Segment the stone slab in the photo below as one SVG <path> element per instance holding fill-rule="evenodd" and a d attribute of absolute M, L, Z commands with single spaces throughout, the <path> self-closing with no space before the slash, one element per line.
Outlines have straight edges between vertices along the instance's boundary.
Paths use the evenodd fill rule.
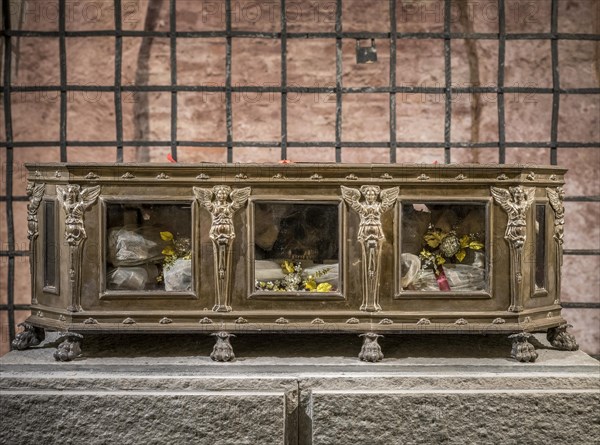
<path fill-rule="evenodd" d="M 57 337 L 52 333 L 40 347 L 21 352 L 13 351 L 0 359 L 0 443 L 21 444 L 92 443 L 304 444 L 533 443 L 596 443 L 600 433 L 600 363 L 581 352 L 555 351 L 541 335 L 535 339 L 539 360 L 532 364 L 520 364 L 509 358 L 510 342 L 502 336 L 396 336 L 383 339 L 384 361 L 370 365 L 356 359 L 361 339 L 345 335 L 300 336 L 244 335 L 232 340 L 237 358 L 233 363 L 213 363 L 208 357 L 214 340 L 203 336 L 101 336 L 85 338 L 83 358 L 67 363 L 56 363 L 52 356 Z"/>

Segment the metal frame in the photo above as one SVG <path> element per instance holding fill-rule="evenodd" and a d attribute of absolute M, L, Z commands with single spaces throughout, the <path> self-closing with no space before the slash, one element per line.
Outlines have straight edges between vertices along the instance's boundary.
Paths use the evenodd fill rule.
<path fill-rule="evenodd" d="M 600 41 L 600 34 L 558 33 L 558 0 L 552 0 L 551 33 L 506 33 L 506 15 L 505 0 L 498 0 L 499 33 L 451 33 L 450 9 L 453 0 L 445 0 L 444 32 L 397 33 L 396 0 L 389 0 L 390 32 L 342 32 L 342 0 L 336 0 L 335 32 L 291 33 L 287 31 L 286 0 L 280 0 L 281 32 L 233 31 L 231 0 L 225 0 L 225 31 L 178 32 L 176 24 L 176 0 L 169 2 L 170 28 L 167 32 L 122 30 L 121 0 L 114 0 L 114 29 L 95 31 L 66 31 L 66 0 L 59 0 L 59 31 L 39 31 L 13 30 L 11 24 L 10 1 L 2 1 L 4 48 L 12 48 L 12 39 L 19 36 L 59 38 L 60 86 L 13 86 L 11 80 L 12 62 L 11 51 L 4 51 L 4 81 L 2 86 L 6 140 L 0 142 L 0 147 L 6 147 L 6 196 L 0 196 L 0 202 L 6 202 L 7 250 L 0 250 L 0 258 L 7 257 L 7 304 L 0 305 L 0 311 L 7 311 L 10 341 L 15 337 L 15 311 L 26 311 L 30 306 L 14 304 L 15 257 L 28 256 L 29 252 L 15 249 L 13 203 L 27 201 L 27 196 L 13 196 L 13 150 L 31 147 L 60 147 L 60 161 L 67 162 L 69 147 L 116 147 L 116 162 L 123 162 L 123 147 L 158 146 L 170 147 L 172 159 L 177 160 L 177 146 L 200 147 L 227 147 L 227 162 L 232 162 L 234 147 L 279 147 L 282 159 L 287 159 L 287 147 L 335 147 L 335 162 L 342 162 L 342 147 L 381 147 L 390 149 L 390 162 L 395 163 L 397 148 L 443 148 L 445 163 L 451 162 L 451 148 L 498 148 L 499 163 L 506 163 L 506 147 L 535 148 L 550 148 L 550 164 L 557 165 L 558 148 L 600 148 L 600 141 L 578 142 L 558 141 L 558 121 L 561 95 L 600 94 L 600 88 L 560 88 L 558 60 L 558 40 L 585 40 Z M 227 141 L 201 142 L 177 140 L 177 93 L 184 92 L 225 92 Z M 233 38 L 277 39 L 281 41 L 281 84 L 278 88 L 253 86 L 235 87 L 231 85 L 232 43 Z M 336 39 L 336 86 L 331 88 L 290 87 L 287 83 L 287 39 Z M 13 141 L 11 102 L 11 93 L 54 91 L 60 92 L 60 141 Z M 114 96 L 116 119 L 116 140 L 96 141 L 71 141 L 67 134 L 67 96 L 69 91 L 112 92 Z M 123 140 L 123 121 L 122 96 L 123 92 L 171 92 L 171 138 L 167 141 L 141 141 Z M 176 44 L 180 38 L 216 38 L 226 38 L 226 73 L 224 86 L 181 86 L 177 84 Z M 106 36 L 115 38 L 115 73 L 114 86 L 71 85 L 67 83 L 66 38 Z M 441 94 L 445 99 L 445 121 L 444 142 L 397 142 L 396 109 L 396 93 Z M 234 92 L 281 93 L 281 137 L 279 141 L 238 141 L 233 137 L 232 96 Z M 315 141 L 305 142 L 289 141 L 287 135 L 287 93 L 335 93 L 336 101 L 335 141 Z M 170 39 L 170 85 L 125 86 L 121 84 L 122 60 L 122 37 L 161 37 Z M 342 83 L 342 39 L 372 39 L 390 40 L 390 81 L 388 87 L 347 88 Z M 444 39 L 445 86 L 441 87 L 413 87 L 396 85 L 396 52 L 398 39 Z M 498 95 L 498 142 L 451 142 L 451 123 L 452 95 L 464 93 L 490 93 Z M 342 105 L 344 94 L 381 93 L 389 94 L 390 124 L 390 142 L 344 141 L 342 131 Z M 506 87 L 503 81 L 506 40 L 550 40 L 552 57 L 552 88 Z M 505 93 L 552 94 L 551 132 L 549 141 L 512 142 L 505 139 Z M 451 59 L 453 39 L 498 40 L 498 80 L 496 87 L 452 87 Z M 600 255 L 600 249 L 565 249 L 564 255 Z M 565 308 L 600 309 L 600 303 L 562 303 Z M 570 202 L 600 202 L 600 196 L 572 196 L 565 199 Z"/>

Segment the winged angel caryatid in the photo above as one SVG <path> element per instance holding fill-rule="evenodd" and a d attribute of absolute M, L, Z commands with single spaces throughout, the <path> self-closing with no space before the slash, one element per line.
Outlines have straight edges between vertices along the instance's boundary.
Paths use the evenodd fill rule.
<path fill-rule="evenodd" d="M 382 227 L 381 216 L 392 208 L 396 202 L 399 195 L 399 187 L 382 190 L 378 186 L 366 185 L 358 189 L 341 186 L 343 200 L 360 216 L 358 239 L 362 246 L 363 272 L 363 298 L 360 310 L 372 312 L 382 310 L 379 301 L 379 291 L 380 263 L 382 247 L 385 238 Z"/>
<path fill-rule="evenodd" d="M 230 300 L 231 260 L 231 254 L 235 232 L 233 220 L 233 214 L 246 204 L 251 192 L 250 187 L 232 190 L 228 185 L 218 185 L 210 189 L 194 187 L 194 192 L 199 204 L 211 213 L 212 221 L 209 236 L 213 243 L 213 247 L 215 267 L 216 301 L 212 311 L 223 312 L 231 311 Z"/>
<path fill-rule="evenodd" d="M 66 215 L 64 236 L 70 251 L 69 275 L 70 283 L 69 289 L 71 305 L 67 309 L 72 312 L 77 312 L 82 310 L 80 303 L 81 297 L 80 293 L 81 285 L 81 261 L 83 245 L 87 237 L 84 224 L 84 214 L 94 203 L 100 194 L 101 190 L 100 186 L 82 188 L 79 184 L 70 184 L 69 185 L 56 187 L 58 201 L 61 205 Z"/>
<path fill-rule="evenodd" d="M 38 221 L 38 210 L 41 204 L 45 189 L 45 184 L 37 184 L 33 182 L 28 182 L 27 185 L 26 192 L 29 199 L 27 206 L 28 235 L 30 253 L 29 257 L 31 280 L 31 289 L 35 289 L 34 284 L 36 273 L 35 267 L 36 249 L 37 245 L 36 240 L 39 234 Z M 37 305 L 37 300 L 35 296 L 35 291 L 32 294 L 32 303 Z"/>
<path fill-rule="evenodd" d="M 547 195 L 549 199 L 550 205 L 554 213 L 554 239 L 557 245 L 556 256 L 556 262 L 558 270 L 556 274 L 556 282 L 557 296 L 555 304 L 560 304 L 561 282 L 561 268 L 563 261 L 563 253 L 565 213 L 565 209 L 563 203 L 565 194 L 563 187 L 557 187 L 555 188 L 546 188 Z"/>
<path fill-rule="evenodd" d="M 533 202 L 535 197 L 535 188 L 531 187 L 523 187 L 519 185 L 508 189 L 492 187 L 491 192 L 496 202 L 504 209 L 508 216 L 507 226 L 504 237 L 509 244 L 510 254 L 510 260 L 511 276 L 516 278 L 511 280 L 511 303 L 509 310 L 517 313 L 523 309 L 521 292 L 522 274 L 522 254 L 524 245 L 526 240 L 527 218 L 527 213 Z"/>

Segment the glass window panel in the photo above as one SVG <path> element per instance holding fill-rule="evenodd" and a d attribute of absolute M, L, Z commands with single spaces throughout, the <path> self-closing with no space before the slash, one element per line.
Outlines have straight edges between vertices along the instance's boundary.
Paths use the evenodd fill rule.
<path fill-rule="evenodd" d="M 545 205 L 536 205 L 536 223 L 535 227 L 536 231 L 536 245 L 535 268 L 535 285 L 536 289 L 546 289 L 546 271 L 545 267 L 546 245 L 546 210 Z"/>
<path fill-rule="evenodd" d="M 444 292 L 469 292 L 486 290 L 488 281 L 488 261 L 486 251 L 486 204 L 474 204 L 418 202 L 420 203 L 405 203 L 402 208 L 400 271 L 401 275 L 401 286 L 403 291 Z"/>
<path fill-rule="evenodd" d="M 146 291 L 191 292 L 192 286 L 191 203 L 172 204 L 133 203 L 111 203 L 107 205 L 106 276 L 106 289 L 117 291 Z"/>
<path fill-rule="evenodd" d="M 292 292 L 315 292 L 319 293 L 338 292 L 341 286 L 341 280 L 339 272 L 340 258 L 339 235 L 339 207 L 337 203 L 313 203 L 307 204 L 262 202 L 255 204 L 254 251 L 254 273 L 256 291 L 277 293 Z"/>
<path fill-rule="evenodd" d="M 44 287 L 56 288 L 57 268 L 56 222 L 55 203 L 54 201 L 45 201 L 44 210 Z"/>

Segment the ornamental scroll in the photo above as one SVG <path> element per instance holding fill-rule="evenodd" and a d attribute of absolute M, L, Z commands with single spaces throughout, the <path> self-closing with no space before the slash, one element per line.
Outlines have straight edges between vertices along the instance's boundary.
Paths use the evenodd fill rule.
<path fill-rule="evenodd" d="M 393 207 L 399 195 L 399 187 L 382 190 L 378 186 L 370 185 L 365 185 L 358 189 L 341 186 L 342 197 L 346 202 L 360 217 L 360 223 L 357 237 L 362 246 L 363 292 L 363 297 L 360 310 L 370 312 L 380 311 L 379 295 L 380 268 L 382 247 L 385 240 L 381 220 L 381 216 Z M 364 197 L 362 203 L 360 197 Z"/>
<path fill-rule="evenodd" d="M 29 248 L 30 252 L 29 257 L 31 281 L 32 300 L 32 304 L 38 304 L 35 289 L 36 265 L 35 259 L 36 255 L 37 245 L 36 241 L 39 235 L 38 218 L 38 212 L 45 190 L 45 184 L 37 184 L 33 182 L 27 182 L 26 192 L 29 199 L 27 206 L 27 212 L 28 230 L 27 234 L 29 241 Z"/>
<path fill-rule="evenodd" d="M 504 209 L 508 216 L 507 226 L 504 237 L 509 244 L 510 256 L 511 286 L 511 303 L 508 310 L 512 312 L 519 312 L 523 310 L 522 293 L 522 286 L 523 276 L 522 269 L 523 249 L 525 244 L 527 223 L 526 214 L 534 200 L 535 196 L 535 188 L 531 187 L 523 187 L 519 185 L 508 189 L 492 187 L 491 192 L 496 202 Z"/>
<path fill-rule="evenodd" d="M 225 185 L 218 185 L 210 189 L 195 187 L 193 188 L 197 201 L 212 215 L 212 224 L 210 229 L 209 236 L 212 241 L 214 258 L 216 291 L 216 300 L 212 310 L 216 312 L 231 312 L 231 289 L 230 285 L 232 276 L 232 250 L 235 233 L 233 219 L 234 213 L 245 205 L 251 193 L 251 188 L 233 189 Z"/>
<path fill-rule="evenodd" d="M 546 188 L 547 195 L 554 213 L 554 239 L 557 245 L 556 256 L 556 265 L 557 269 L 556 278 L 556 297 L 555 304 L 560 304 L 561 296 L 561 269 L 563 261 L 564 225 L 565 208 L 563 203 L 565 194 L 563 187 L 557 187 L 555 188 Z"/>
<path fill-rule="evenodd" d="M 57 198 L 64 210 L 66 216 L 64 237 L 69 247 L 69 296 L 71 302 L 67 309 L 69 312 L 79 312 L 83 310 L 81 306 L 81 276 L 82 254 L 83 247 L 87 236 L 84 223 L 84 214 L 95 202 L 100 194 L 101 190 L 100 186 L 87 187 L 83 188 L 79 185 L 67 185 L 65 186 L 57 186 Z"/>

